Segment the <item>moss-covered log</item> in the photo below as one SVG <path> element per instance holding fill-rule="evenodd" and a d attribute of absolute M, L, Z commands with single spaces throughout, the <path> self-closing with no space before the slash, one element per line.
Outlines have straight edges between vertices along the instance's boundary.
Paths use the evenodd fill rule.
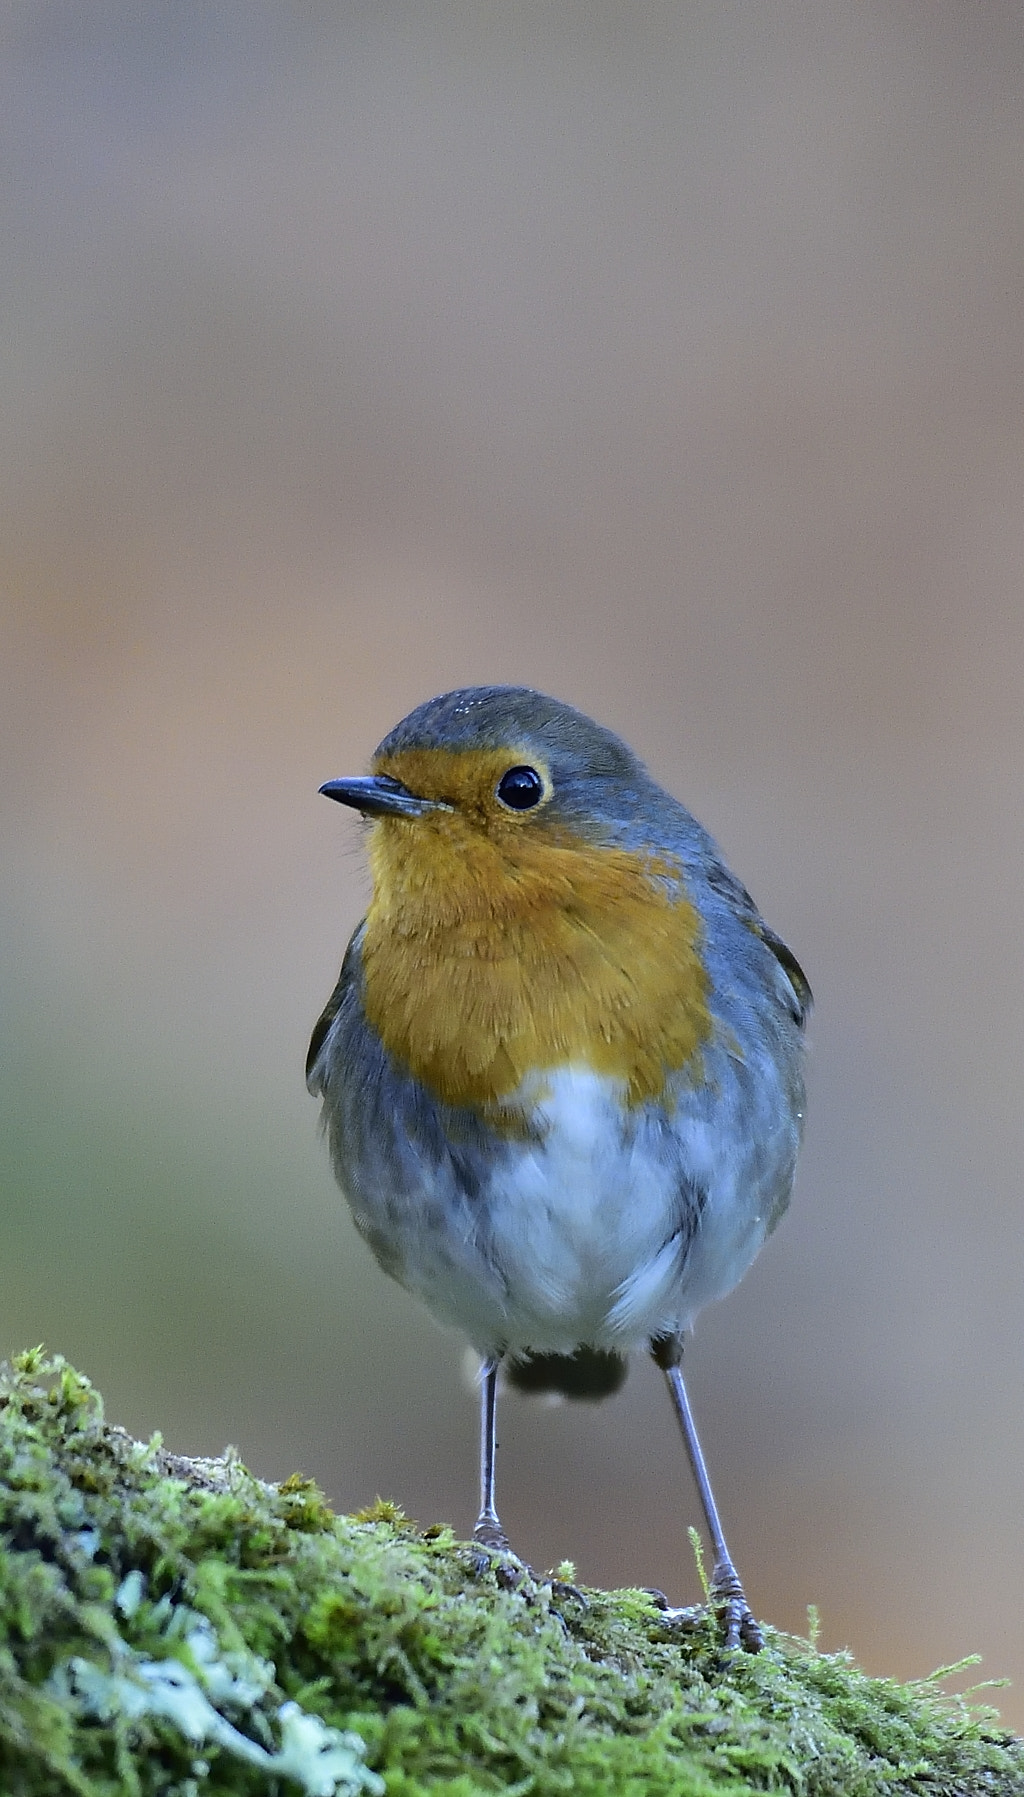
<path fill-rule="evenodd" d="M 24 1354 L 0 1381 L 0 1786 L 5 1796 L 200 1797 L 212 1793 L 473 1797 L 495 1791 L 542 1797 L 734 1797 L 753 1791 L 851 1797 L 1024 1795 L 1024 1745 L 998 1730 L 994 1716 L 942 1695 L 934 1681 L 910 1686 L 866 1678 L 846 1658 L 772 1632 L 763 1654 L 723 1657 L 714 1619 L 672 1626 L 647 1593 L 580 1591 L 556 1580 L 508 1580 L 507 1571 L 439 1528 L 422 1531 L 387 1504 L 358 1517 L 334 1517 L 313 1485 L 298 1477 L 272 1488 L 234 1460 L 184 1461 L 105 1424 L 99 1394 L 67 1364 Z"/>

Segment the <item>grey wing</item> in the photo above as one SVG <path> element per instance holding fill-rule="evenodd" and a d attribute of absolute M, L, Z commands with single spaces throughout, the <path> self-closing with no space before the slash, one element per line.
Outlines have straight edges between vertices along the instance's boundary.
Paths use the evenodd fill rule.
<path fill-rule="evenodd" d="M 794 998 L 791 1009 L 794 1020 L 801 1029 L 806 1025 L 813 1003 L 813 996 L 809 981 L 795 956 L 782 939 L 766 924 L 749 892 L 738 878 L 721 862 L 716 860 L 707 867 L 707 880 L 713 890 L 726 899 L 734 911 L 772 953 L 785 975 Z"/>
<path fill-rule="evenodd" d="M 319 1066 L 321 1054 L 332 1026 L 357 976 L 358 944 L 364 928 L 361 924 L 350 941 L 336 986 L 312 1032 L 305 1067 L 307 1088 L 314 1097 L 323 1094 L 323 1082 Z"/>
<path fill-rule="evenodd" d="M 793 1016 L 801 1029 L 806 1025 L 813 1003 L 813 996 L 809 981 L 798 961 L 784 941 L 760 919 L 757 928 L 761 938 L 774 955 L 785 973 L 794 993 Z"/>

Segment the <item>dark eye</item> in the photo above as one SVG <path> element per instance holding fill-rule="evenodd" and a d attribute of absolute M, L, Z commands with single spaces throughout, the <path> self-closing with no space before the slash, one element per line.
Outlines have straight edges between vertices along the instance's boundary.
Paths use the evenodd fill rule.
<path fill-rule="evenodd" d="M 544 794 L 544 783 L 540 774 L 532 767 L 523 765 L 509 768 L 502 777 L 497 788 L 497 796 L 502 803 L 515 811 L 524 811 L 536 805 Z"/>

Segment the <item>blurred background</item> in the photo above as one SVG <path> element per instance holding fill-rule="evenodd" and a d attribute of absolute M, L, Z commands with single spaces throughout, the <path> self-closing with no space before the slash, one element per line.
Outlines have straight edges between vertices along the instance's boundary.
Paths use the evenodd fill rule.
<path fill-rule="evenodd" d="M 1007 1720 L 1024 1727 L 1022 1412 L 1024 940 L 1024 17 L 1008 4 L 605 3 L 91 4 L 12 0 L 0 18 L 2 670 L 0 1351 L 47 1340 L 102 1385 L 111 1418 L 186 1453 L 236 1446 L 261 1475 L 313 1474 L 340 1508 L 391 1495 L 419 1520 L 473 1524 L 477 1417 L 460 1345 L 379 1273 L 342 1210 L 301 1075 L 307 1041 L 367 895 L 358 822 L 316 796 L 323 779 L 360 770 L 390 724 L 431 693 L 476 680 L 526 682 L 577 704 L 623 734 L 712 830 L 815 986 L 808 1139 L 792 1212 L 738 1293 L 702 1318 L 688 1364 L 730 1539 L 758 1614 L 801 1633 L 816 1602 L 826 1648 L 849 1645 L 869 1670 L 907 1676 L 979 1649 Z M 637 1363 L 621 1396 L 599 1409 L 504 1403 L 499 1497 L 514 1542 L 539 1567 L 570 1556 L 584 1581 L 657 1583 L 682 1602 L 697 1594 L 685 1528 L 698 1514 L 658 1374 Z"/>

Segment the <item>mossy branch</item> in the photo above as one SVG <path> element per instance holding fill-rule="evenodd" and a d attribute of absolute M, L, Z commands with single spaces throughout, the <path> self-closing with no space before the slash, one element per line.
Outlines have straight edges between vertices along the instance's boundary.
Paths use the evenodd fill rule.
<path fill-rule="evenodd" d="M 866 1678 L 848 1660 L 770 1631 L 765 1652 L 723 1657 L 713 1618 L 680 1629 L 643 1592 L 577 1592 L 564 1583 L 526 1579 L 513 1589 L 445 1529 L 421 1530 L 386 1503 L 355 1517 L 334 1517 L 311 1482 L 295 1477 L 274 1488 L 256 1479 L 236 1460 L 182 1460 L 105 1424 L 99 1394 L 64 1361 L 26 1353 L 0 1376 L 0 1764 L 4 1797 L 203 1797 L 207 1793 L 477 1797 L 497 1791 L 528 1797 L 738 1797 L 750 1791 L 833 1797 L 1024 1795 L 1024 1744 L 1000 1731 L 993 1713 L 942 1695 L 932 1680 L 908 1686 Z"/>

